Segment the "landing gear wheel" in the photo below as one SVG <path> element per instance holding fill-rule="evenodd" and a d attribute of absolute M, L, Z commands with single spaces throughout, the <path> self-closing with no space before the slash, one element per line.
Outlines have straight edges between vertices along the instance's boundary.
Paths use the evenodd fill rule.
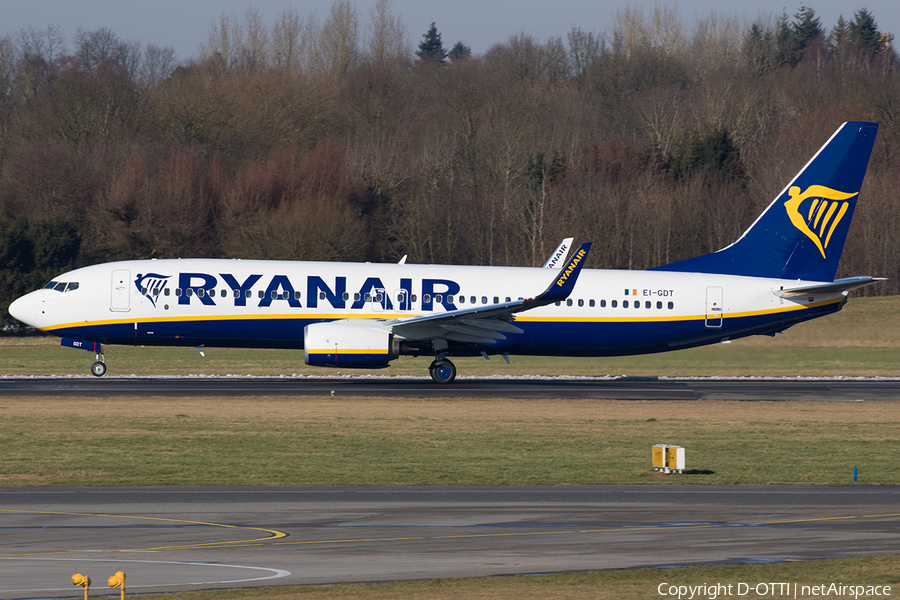
<path fill-rule="evenodd" d="M 444 384 L 448 384 L 454 381 L 457 371 L 455 366 L 451 361 L 444 359 L 435 360 L 430 366 L 429 369 L 430 374 L 434 382 Z"/>
<path fill-rule="evenodd" d="M 93 363 L 90 369 L 92 374 L 97 377 L 102 377 L 107 372 L 107 368 L 104 362 L 97 361 Z"/>

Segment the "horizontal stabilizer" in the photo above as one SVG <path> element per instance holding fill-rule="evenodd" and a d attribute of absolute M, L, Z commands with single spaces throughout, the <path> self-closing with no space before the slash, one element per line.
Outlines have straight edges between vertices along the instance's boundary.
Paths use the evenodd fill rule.
<path fill-rule="evenodd" d="M 885 281 L 887 278 L 875 278 L 867 276 L 858 276 L 849 278 L 839 279 L 834 281 L 788 289 L 781 289 L 774 292 L 778 297 L 789 298 L 800 296 L 821 296 L 832 295 L 846 292 L 881 281 Z"/>

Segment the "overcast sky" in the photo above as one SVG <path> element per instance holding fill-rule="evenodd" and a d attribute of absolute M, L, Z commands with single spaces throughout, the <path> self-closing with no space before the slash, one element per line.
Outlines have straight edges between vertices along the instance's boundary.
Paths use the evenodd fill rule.
<path fill-rule="evenodd" d="M 124 39 L 174 48 L 179 60 L 197 56 L 201 42 L 207 38 L 210 23 L 224 12 L 242 16 L 249 5 L 255 7 L 269 26 L 283 10 L 293 6 L 303 17 L 315 11 L 321 19 L 327 14 L 333 0 L 307 0 L 299 2 L 284 0 L 154 0 L 146 3 L 127 0 L 0 0 L 0 35 L 14 33 L 27 26 L 61 25 L 69 42 L 79 27 L 89 30 L 106 27 Z M 393 0 L 393 10 L 406 24 L 413 48 L 417 46 L 431 22 L 435 21 L 447 50 L 458 41 L 468 44 L 476 55 L 483 53 L 493 44 L 505 41 L 511 35 L 524 31 L 543 41 L 552 36 L 563 36 L 574 26 L 590 31 L 603 32 L 609 29 L 618 8 L 628 6 L 652 9 L 656 2 L 649 0 L 618 2 L 599 0 L 456 0 L 441 2 L 417 0 Z M 857 9 L 865 7 L 873 14 L 881 31 L 900 34 L 900 10 L 897 0 L 865 0 L 860 4 L 839 0 L 813 0 L 790 3 L 780 0 L 758 0 L 748 3 L 730 3 L 719 0 L 682 0 L 678 2 L 657 2 L 662 6 L 675 6 L 688 31 L 699 18 L 707 17 L 714 9 L 719 16 L 735 16 L 752 22 L 760 17 L 777 18 L 786 9 L 791 16 L 804 4 L 812 5 L 827 32 L 833 27 L 841 13 L 849 21 Z M 366 20 L 376 0 L 356 0 L 361 19 Z"/>

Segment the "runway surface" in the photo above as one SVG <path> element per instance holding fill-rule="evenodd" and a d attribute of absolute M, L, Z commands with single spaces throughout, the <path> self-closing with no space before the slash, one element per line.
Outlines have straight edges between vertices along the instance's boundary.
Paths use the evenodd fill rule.
<path fill-rule="evenodd" d="M 656 486 L 184 488 L 0 488 L 0 599 L 72 596 L 71 576 L 78 571 L 94 579 L 94 590 L 106 589 L 105 580 L 119 569 L 126 572 L 129 593 L 244 587 L 576 571 L 737 562 L 771 562 L 900 552 L 900 486 Z"/>
<path fill-rule="evenodd" d="M 44 377 L 0 377 L 0 396 L 83 396 L 100 397 L 123 396 L 320 396 L 327 395 L 373 397 L 410 397 L 540 398 L 644 400 L 693 400 L 706 399 L 729 400 L 900 400 L 900 379 L 819 379 L 757 378 L 735 379 L 707 378 L 678 379 L 674 378 L 567 378 L 545 377 L 523 378 L 459 378 L 451 385 L 439 385 L 426 378 L 348 376 L 329 378 L 295 377 Z"/>

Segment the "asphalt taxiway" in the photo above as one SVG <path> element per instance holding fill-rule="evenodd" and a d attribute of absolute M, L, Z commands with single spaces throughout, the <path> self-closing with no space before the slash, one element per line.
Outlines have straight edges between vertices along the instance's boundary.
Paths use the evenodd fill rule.
<path fill-rule="evenodd" d="M 900 552 L 900 486 L 584 486 L 163 488 L 0 488 L 0 598 L 46 598 L 72 595 L 71 575 L 77 572 L 90 576 L 98 587 L 119 569 L 126 572 L 129 593 L 140 593 L 272 585 L 341 583 L 448 577 L 560 572 L 738 562 L 772 562 L 844 556 L 890 554 Z"/>
<path fill-rule="evenodd" d="M 533 398 L 644 400 L 779 400 L 900 400 L 900 379 L 866 379 L 722 378 L 552 377 L 516 378 L 500 377 L 460 377 L 451 385 L 434 384 L 430 378 L 377 377 L 365 376 L 317 377 L 79 377 L 0 377 L 0 396 L 78 396 L 101 397 L 124 396 L 328 396 L 427 398 L 443 397 L 498 398 Z"/>

